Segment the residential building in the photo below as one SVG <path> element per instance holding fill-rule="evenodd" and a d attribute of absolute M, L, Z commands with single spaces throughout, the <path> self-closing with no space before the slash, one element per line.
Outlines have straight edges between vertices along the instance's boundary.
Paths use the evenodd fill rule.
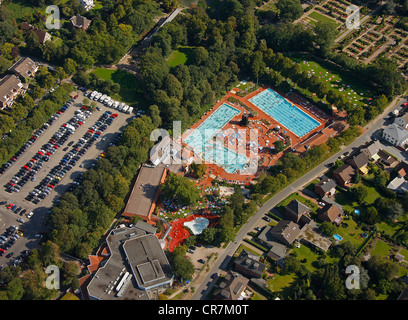
<path fill-rule="evenodd" d="M 381 142 L 377 140 L 376 140 L 369 145 L 361 150 L 366 156 L 369 160 L 377 161 L 379 159 L 378 152 L 381 150 L 382 146 Z"/>
<path fill-rule="evenodd" d="M 355 170 L 352 166 L 348 164 L 344 164 L 338 168 L 333 171 L 333 177 L 340 186 L 347 188 L 351 186 L 352 184 L 352 180 L 355 174 Z"/>
<path fill-rule="evenodd" d="M 234 263 L 235 269 L 243 275 L 249 278 L 260 278 L 265 270 L 266 267 L 265 264 L 259 261 L 260 257 L 253 254 L 244 249 L 237 258 Z"/>
<path fill-rule="evenodd" d="M 276 241 L 268 241 L 268 244 L 269 250 L 266 255 L 266 256 L 272 260 L 277 261 L 281 260 L 282 259 L 286 256 L 287 247 L 284 245 Z"/>
<path fill-rule="evenodd" d="M 51 40 L 51 35 L 47 32 L 38 28 L 33 26 L 30 24 L 26 22 L 23 22 L 21 25 L 21 29 L 22 29 L 28 32 L 31 31 L 32 31 L 36 34 L 38 39 L 40 43 L 44 45 L 45 43 L 46 42 Z"/>
<path fill-rule="evenodd" d="M 249 280 L 245 277 L 237 273 L 231 272 L 233 271 L 229 271 L 226 275 L 222 280 L 214 292 L 214 296 L 216 300 L 243 300 L 243 296 L 242 294 L 248 284 Z"/>
<path fill-rule="evenodd" d="M 311 211 L 311 209 L 296 199 L 293 199 L 285 208 L 285 215 L 291 220 L 297 223 L 299 222 L 303 215 L 304 216 L 308 216 Z"/>
<path fill-rule="evenodd" d="M 354 169 L 358 170 L 361 174 L 365 174 L 368 173 L 368 169 L 367 164 L 368 166 L 369 161 L 365 153 L 363 152 L 361 152 L 356 155 L 353 156 L 349 159 L 346 162 L 350 164 Z"/>
<path fill-rule="evenodd" d="M 72 25 L 76 28 L 82 29 L 82 30 L 86 31 L 89 27 L 92 21 L 83 16 L 79 15 L 74 15 L 70 20 Z"/>
<path fill-rule="evenodd" d="M 103 260 L 98 264 L 98 268 L 85 283 L 86 287 L 84 296 L 88 297 L 92 300 L 148 300 L 153 296 L 171 286 L 173 281 L 173 274 L 170 265 L 157 237 L 153 234 L 149 234 L 138 228 L 121 227 L 113 230 L 109 233 L 106 239 L 107 250 L 105 250 L 108 258 Z"/>
<path fill-rule="evenodd" d="M 327 177 L 321 180 L 315 185 L 314 192 L 322 197 L 326 196 L 329 197 L 335 194 L 337 185 L 335 181 L 336 180 L 334 180 Z"/>
<path fill-rule="evenodd" d="M 407 144 L 408 140 L 408 130 L 403 129 L 403 128 L 395 123 L 393 123 L 384 128 L 382 135 L 383 139 L 387 141 L 393 145 L 401 148 L 405 150 L 405 145 Z"/>
<path fill-rule="evenodd" d="M 9 68 L 9 70 L 22 79 L 26 79 L 30 77 L 34 77 L 35 73 L 37 72 L 39 67 L 38 66 L 33 60 L 27 57 L 26 57 L 19 59 L 13 66 Z"/>
<path fill-rule="evenodd" d="M 26 90 L 24 86 L 21 82 L 19 78 L 14 75 L 7 75 L 2 79 L 0 81 L 0 108 L 2 109 L 7 107 L 11 107 L 14 102 L 14 101 L 18 95 L 23 94 Z"/>
<path fill-rule="evenodd" d="M 407 192 L 408 190 L 408 182 L 405 178 L 397 176 L 391 181 L 389 183 L 386 188 L 395 192 L 400 193 Z"/>
<path fill-rule="evenodd" d="M 334 202 L 335 203 L 329 203 L 324 206 L 319 212 L 318 214 L 318 218 L 323 221 L 330 222 L 334 223 L 338 225 L 341 223 L 343 216 L 343 208 L 338 204 Z"/>
<path fill-rule="evenodd" d="M 402 116 L 397 117 L 394 119 L 394 123 L 398 125 L 404 129 L 408 129 L 408 113 L 407 113 Z"/>
<path fill-rule="evenodd" d="M 93 0 L 80 0 L 81 5 L 85 8 L 86 11 L 88 11 L 92 9 L 95 5 Z"/>
<path fill-rule="evenodd" d="M 296 239 L 299 234 L 301 230 L 299 226 L 292 221 L 286 220 L 280 220 L 276 226 L 272 227 L 273 226 L 268 226 L 259 234 L 258 238 L 263 245 L 269 248 L 273 246 L 276 241 L 287 246 L 291 244 Z"/>
<path fill-rule="evenodd" d="M 392 166 L 397 164 L 398 160 L 394 157 L 388 153 L 383 150 L 381 150 L 378 152 L 379 160 L 380 162 L 387 166 Z"/>

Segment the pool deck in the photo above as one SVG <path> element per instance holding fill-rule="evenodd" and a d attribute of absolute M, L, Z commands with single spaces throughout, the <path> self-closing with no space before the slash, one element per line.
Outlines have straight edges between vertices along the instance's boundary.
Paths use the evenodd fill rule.
<path fill-rule="evenodd" d="M 191 147 L 187 144 L 183 140 L 195 129 L 199 126 L 221 106 L 225 103 L 237 109 L 241 112 L 234 117 L 220 130 L 243 130 L 246 134 L 246 141 L 250 142 L 250 130 L 257 130 L 258 132 L 259 157 L 257 173 L 253 174 L 228 173 L 221 167 L 215 164 L 207 163 L 207 174 L 201 179 L 196 181 L 197 185 L 206 186 L 210 186 L 213 180 L 220 180 L 235 184 L 242 184 L 249 185 L 260 173 L 276 163 L 285 151 L 274 155 L 271 148 L 278 139 L 282 140 L 287 136 L 290 140 L 290 145 L 296 152 L 300 153 L 305 151 L 304 141 L 316 141 L 315 145 L 327 142 L 328 138 L 327 134 L 320 134 L 322 130 L 334 119 L 319 109 L 307 103 L 302 102 L 299 96 L 293 95 L 293 99 L 273 88 L 271 88 L 298 108 L 312 118 L 322 124 L 302 137 L 299 137 L 248 100 L 270 87 L 265 86 L 243 97 L 233 94 L 240 90 L 236 88 L 227 93 L 222 99 L 218 100 L 212 109 L 206 113 L 201 119 L 182 134 L 182 146 L 191 151 Z M 239 125 L 244 112 L 248 113 L 251 109 L 257 113 L 255 116 L 249 118 L 249 125 L 246 127 Z M 246 147 L 246 156 L 249 158 L 255 156 L 249 152 L 249 147 Z M 233 98 L 240 102 L 233 103 L 227 100 Z M 310 139 L 318 135 L 323 135 L 318 139 Z M 281 127 L 279 131 L 274 130 L 277 126 Z"/>

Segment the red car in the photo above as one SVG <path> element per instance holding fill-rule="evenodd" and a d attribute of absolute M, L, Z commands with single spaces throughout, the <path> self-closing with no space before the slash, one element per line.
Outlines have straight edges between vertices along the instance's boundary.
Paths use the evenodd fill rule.
<path fill-rule="evenodd" d="M 11 209 L 13 206 L 14 205 L 10 203 L 7 207 L 7 209 Z"/>
<path fill-rule="evenodd" d="M 73 98 L 76 99 L 78 98 L 78 95 L 77 95 Z"/>
<path fill-rule="evenodd" d="M 54 145 L 53 148 L 58 149 L 58 146 L 56 145 Z"/>
<path fill-rule="evenodd" d="M 24 165 L 23 168 L 29 171 L 32 169 L 26 165 Z"/>
<path fill-rule="evenodd" d="M 82 125 L 82 122 L 78 121 L 77 123 L 78 125 Z"/>
<path fill-rule="evenodd" d="M 45 154 L 41 151 L 36 152 L 40 155 L 41 155 Z"/>
<path fill-rule="evenodd" d="M 91 129 L 88 130 L 89 133 L 93 133 L 95 131 Z"/>
<path fill-rule="evenodd" d="M 59 109 L 56 113 L 61 114 L 62 113 Z"/>

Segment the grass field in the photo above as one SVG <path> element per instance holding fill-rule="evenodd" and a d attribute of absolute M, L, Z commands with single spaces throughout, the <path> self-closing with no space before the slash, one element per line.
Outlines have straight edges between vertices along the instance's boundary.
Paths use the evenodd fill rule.
<path fill-rule="evenodd" d="M 138 91 L 139 87 L 138 80 L 136 76 L 130 73 L 123 70 L 117 70 L 101 68 L 97 68 L 92 72 L 104 80 L 110 80 L 120 85 L 120 89 L 119 93 L 112 96 L 112 98 L 129 104 L 135 105 L 140 108 L 143 109 L 147 102 L 141 96 Z"/>
<path fill-rule="evenodd" d="M 295 62 L 298 63 L 303 71 L 308 73 L 317 75 L 321 79 L 325 80 L 327 82 L 328 86 L 349 99 L 353 104 L 363 106 L 369 104 L 371 100 L 376 94 L 370 86 L 360 82 L 350 75 L 339 70 L 332 70 L 313 60 L 309 56 L 295 55 L 290 58 Z"/>
<path fill-rule="evenodd" d="M 371 256 L 375 256 L 376 255 L 381 257 L 382 258 L 383 258 L 388 255 L 388 254 L 392 247 L 388 244 L 380 239 L 378 239 L 375 247 L 371 252 Z"/>
<path fill-rule="evenodd" d="M 352 219 L 344 220 L 344 221 L 347 225 L 347 227 L 341 227 L 343 226 L 338 227 L 336 234 L 337 233 L 344 239 L 340 242 L 344 242 L 348 241 L 357 247 L 358 249 L 365 240 L 361 235 L 364 231 L 362 229 L 358 227 L 357 223 Z"/>
<path fill-rule="evenodd" d="M 171 68 L 173 68 L 178 65 L 182 64 L 186 64 L 186 65 L 190 64 L 192 51 L 193 47 L 181 46 L 178 49 L 173 51 L 170 55 L 167 60 L 167 62 Z"/>
<path fill-rule="evenodd" d="M 269 289 L 273 292 L 283 293 L 281 294 L 285 297 L 285 292 L 292 284 L 296 279 L 296 275 L 295 274 L 283 275 L 275 274 L 274 278 L 268 281 L 267 285 Z"/>
<path fill-rule="evenodd" d="M 312 11 L 307 17 L 312 18 L 309 20 L 312 24 L 316 24 L 318 22 L 316 21 L 328 22 L 332 23 L 336 25 L 336 28 L 340 26 L 341 24 L 337 22 L 333 19 L 327 16 L 322 14 L 315 11 Z"/>
<path fill-rule="evenodd" d="M 316 253 L 310 248 L 306 245 L 302 244 L 301 243 L 300 248 L 295 247 L 292 251 L 292 252 L 296 252 L 297 256 L 296 255 L 297 260 L 301 261 L 305 259 L 307 260 L 301 263 L 306 266 L 309 270 L 313 272 L 317 270 L 318 269 L 314 266 L 314 262 L 316 262 L 320 256 Z M 327 255 L 325 259 L 326 262 L 331 263 L 336 263 L 337 259 L 338 258 L 333 258 Z"/>

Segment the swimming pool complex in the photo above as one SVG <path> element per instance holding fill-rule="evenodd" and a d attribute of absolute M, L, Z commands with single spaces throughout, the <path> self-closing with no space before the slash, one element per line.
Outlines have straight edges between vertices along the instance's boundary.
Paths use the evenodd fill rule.
<path fill-rule="evenodd" d="M 227 173 L 232 173 L 237 171 L 243 169 L 249 160 L 245 155 L 237 153 L 223 146 L 213 142 L 212 139 L 233 117 L 240 113 L 240 111 L 233 107 L 225 103 L 223 103 L 220 107 L 201 124 L 195 129 L 192 132 L 184 141 L 195 149 L 196 154 L 201 157 L 202 160 L 214 163 L 224 168 Z"/>
<path fill-rule="evenodd" d="M 248 100 L 252 103 L 299 137 L 302 137 L 322 124 L 288 101 L 270 88 L 269 88 Z"/>

